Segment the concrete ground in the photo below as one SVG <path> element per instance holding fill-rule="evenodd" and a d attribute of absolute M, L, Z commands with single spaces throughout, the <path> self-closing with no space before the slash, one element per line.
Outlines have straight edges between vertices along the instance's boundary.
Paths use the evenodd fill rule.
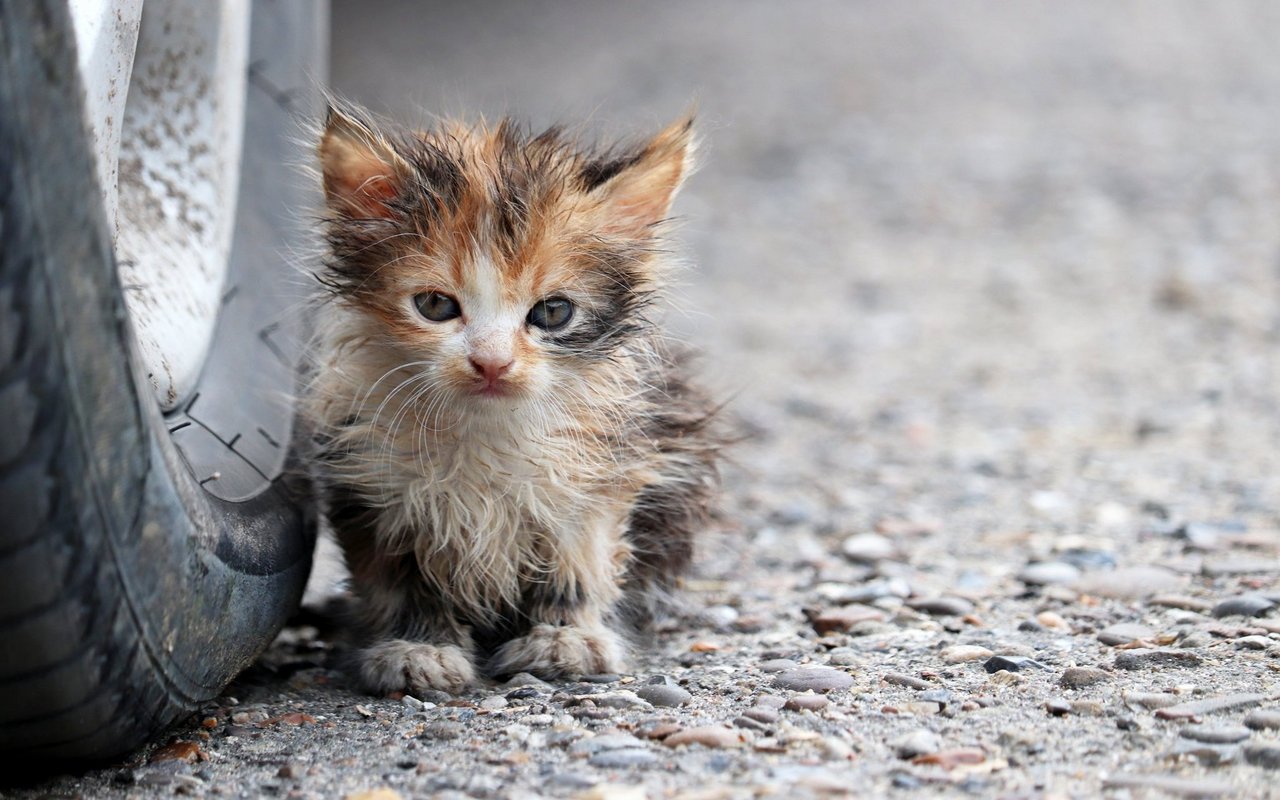
<path fill-rule="evenodd" d="M 1280 760 L 1280 585 L 1280 57 L 1280 4 L 1256 3 L 655 2 L 439 3 L 346 0 L 334 4 L 332 85 L 343 95 L 396 119 L 423 124 L 439 113 L 514 114 L 540 125 L 563 119 L 605 134 L 652 131 L 697 102 L 703 163 L 678 205 L 690 268 L 668 324 L 704 348 L 706 380 L 726 396 L 745 436 L 728 471 L 724 524 L 710 536 L 687 594 L 691 611 L 643 646 L 632 673 L 595 683 L 490 687 L 460 699 L 393 700 L 355 695 L 335 665 L 329 631 L 294 627 L 225 697 L 128 764 L 53 781 L 11 796 L 357 796 L 592 797 L 915 796 L 922 793 L 1005 797 L 1274 796 Z"/>

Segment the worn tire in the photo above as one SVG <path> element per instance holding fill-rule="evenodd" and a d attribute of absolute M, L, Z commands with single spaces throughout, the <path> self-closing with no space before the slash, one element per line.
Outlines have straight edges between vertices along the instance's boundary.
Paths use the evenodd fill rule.
<path fill-rule="evenodd" d="M 0 0 L 0 427 L 0 760 L 103 760 L 123 755 L 214 696 L 266 646 L 296 607 L 308 573 L 314 536 L 306 486 L 291 443 L 292 407 L 303 322 L 297 315 L 298 282 L 284 260 L 306 246 L 301 220 L 311 199 L 296 168 L 297 118 L 316 116 L 314 84 L 323 76 L 327 29 L 311 0 L 259 0 L 254 10 L 243 176 L 227 295 L 198 390 L 178 411 L 164 416 L 140 367 L 102 210 L 82 107 L 70 21 L 62 0 Z"/>

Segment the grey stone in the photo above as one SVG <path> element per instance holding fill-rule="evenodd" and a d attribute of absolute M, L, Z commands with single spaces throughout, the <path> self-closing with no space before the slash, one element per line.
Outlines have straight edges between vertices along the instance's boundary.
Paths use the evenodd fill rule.
<path fill-rule="evenodd" d="M 830 700 L 822 694 L 798 694 L 791 697 L 787 700 L 783 708 L 790 711 L 818 711 L 824 709 L 830 704 Z"/>
<path fill-rule="evenodd" d="M 458 738 L 464 734 L 466 729 L 461 722 L 450 720 L 440 720 L 426 724 L 421 735 L 424 738 L 447 740 Z"/>
<path fill-rule="evenodd" d="M 689 703 L 692 699 L 692 694 L 679 686 L 657 685 L 647 685 L 639 687 L 636 691 L 637 696 L 657 707 L 677 707 Z"/>
<path fill-rule="evenodd" d="M 1219 618 L 1231 616 L 1241 616 L 1250 617 L 1261 616 L 1274 608 L 1276 603 L 1262 595 L 1250 594 L 1226 599 L 1216 604 L 1211 611 L 1212 617 Z"/>
<path fill-rule="evenodd" d="M 742 716 L 756 721 L 761 723 L 770 724 L 776 723 L 780 717 L 779 713 L 776 709 L 764 707 L 754 707 L 743 712 Z"/>
<path fill-rule="evenodd" d="M 609 733 L 581 739 L 571 744 L 568 751 L 572 754 L 581 755 L 589 755 L 604 751 L 631 748 L 644 748 L 644 743 L 633 735 L 622 733 Z"/>
<path fill-rule="evenodd" d="M 935 616 L 961 616 L 973 611 L 973 603 L 961 597 L 947 596 L 933 598 L 910 599 L 905 602 L 908 607 Z"/>
<path fill-rule="evenodd" d="M 769 673 L 777 673 L 794 669 L 798 666 L 797 662 L 790 659 L 779 658 L 777 659 L 771 659 L 760 663 L 758 667 L 762 672 Z"/>
<path fill-rule="evenodd" d="M 1186 668 L 1198 666 L 1202 662 L 1202 658 L 1194 653 L 1186 650 L 1177 650 L 1158 648 L 1139 648 L 1118 653 L 1113 664 L 1117 669 L 1132 670 L 1166 667 L 1177 667 Z"/>
<path fill-rule="evenodd" d="M 1267 769 L 1275 770 L 1280 768 L 1280 744 L 1272 743 L 1252 743 L 1244 746 L 1243 751 L 1244 758 L 1247 763 Z"/>
<path fill-rule="evenodd" d="M 609 769 L 649 766 L 658 761 L 657 754 L 646 748 L 634 748 L 612 749 L 598 752 L 589 758 L 588 763 L 592 766 Z"/>
<path fill-rule="evenodd" d="M 1045 665 L 1031 658 L 1019 656 L 996 655 L 987 660 L 984 664 L 984 669 L 989 673 L 993 674 L 1000 671 L 1019 672 L 1028 669 L 1049 669 Z"/>
<path fill-rule="evenodd" d="M 1141 639 L 1148 640 L 1155 636 L 1155 631 L 1147 626 L 1135 623 L 1119 623 L 1105 628 L 1097 634 L 1098 640 L 1107 645 L 1114 646 L 1125 644 Z"/>
<path fill-rule="evenodd" d="M 1139 775 L 1113 775 L 1103 781 L 1103 788 L 1120 789 L 1147 789 L 1160 793 L 1178 797 L 1205 798 L 1234 795 L 1237 791 L 1229 782 L 1206 779 L 1183 778 L 1171 775 L 1141 774 Z"/>
<path fill-rule="evenodd" d="M 1244 724 L 1250 728 L 1257 730 L 1276 730 L 1280 729 L 1280 710 L 1276 709 L 1258 709 L 1249 713 L 1244 719 Z"/>
<path fill-rule="evenodd" d="M 1206 698 L 1198 700 L 1174 704 L 1157 711 L 1157 716 L 1164 719 L 1186 719 L 1233 709 L 1237 709 L 1256 705 L 1266 699 L 1265 695 L 1253 693 L 1242 693 L 1229 695 Z"/>
<path fill-rule="evenodd" d="M 1252 731 L 1247 727 L 1235 725 L 1188 725 L 1179 730 L 1179 735 L 1186 738 L 1211 744 L 1232 744 L 1250 738 Z"/>
<path fill-rule="evenodd" d="M 852 561 L 864 563 L 872 563 L 884 560 L 890 560 L 898 558 L 899 554 L 896 544 L 891 540 L 881 535 L 873 533 L 863 533 L 851 536 L 845 539 L 842 545 L 842 553 Z"/>
<path fill-rule="evenodd" d="M 898 757 L 902 759 L 910 759 L 922 755 L 932 754 L 941 749 L 941 742 L 938 735 L 927 729 L 920 729 L 901 735 L 888 743 Z"/>
<path fill-rule="evenodd" d="M 1109 678 L 1109 674 L 1103 670 L 1092 667 L 1076 667 L 1065 668 L 1059 681 L 1060 685 L 1067 688 L 1078 689 L 1094 685 L 1105 681 Z"/>
<path fill-rule="evenodd" d="M 1111 571 L 1087 573 L 1078 580 L 1071 584 L 1072 588 L 1081 593 L 1101 597 L 1124 599 L 1141 598 L 1157 594 L 1171 592 L 1182 587 L 1186 579 L 1170 570 L 1153 566 L 1140 566 L 1115 569 Z"/>
<path fill-rule="evenodd" d="M 918 696 L 918 699 L 923 702 L 932 702 L 944 706 L 951 702 L 953 695 L 951 691 L 939 688 L 921 692 Z"/>
<path fill-rule="evenodd" d="M 1041 586 L 1048 585 L 1069 584 L 1079 579 L 1082 573 L 1080 569 L 1069 563 L 1057 561 L 1040 562 L 1027 565 L 1017 576 L 1020 581 L 1029 585 Z"/>
<path fill-rule="evenodd" d="M 774 680 L 775 687 L 800 692 L 811 690 L 815 692 L 827 692 L 848 689 L 853 683 L 852 677 L 844 672 L 826 667 L 807 667 L 787 670 L 778 674 Z"/>

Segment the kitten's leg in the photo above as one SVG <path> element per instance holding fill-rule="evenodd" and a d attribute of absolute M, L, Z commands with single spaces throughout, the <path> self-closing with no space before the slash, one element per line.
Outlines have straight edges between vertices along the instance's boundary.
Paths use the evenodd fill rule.
<path fill-rule="evenodd" d="M 565 532 L 555 540 L 557 552 L 552 554 L 553 571 L 544 581 L 530 584 L 525 591 L 525 611 L 533 624 L 529 632 L 506 643 L 498 649 L 491 664 L 491 671 L 498 675 L 524 671 L 545 677 L 607 673 L 624 670 L 626 649 L 623 637 L 611 624 L 615 618 L 614 609 L 621 595 L 619 580 L 629 557 L 629 550 L 622 541 L 623 525 L 619 520 L 619 512 L 576 531 Z"/>
<path fill-rule="evenodd" d="M 349 566 L 358 603 L 353 628 L 366 645 L 354 653 L 357 678 L 363 689 L 377 695 L 400 691 L 412 694 L 431 689 L 455 693 L 475 681 L 473 646 L 468 628 L 455 621 L 437 592 L 422 577 L 413 554 L 388 555 L 379 551 L 373 533 L 374 515 L 353 492 L 335 491 L 330 498 L 330 515 Z"/>

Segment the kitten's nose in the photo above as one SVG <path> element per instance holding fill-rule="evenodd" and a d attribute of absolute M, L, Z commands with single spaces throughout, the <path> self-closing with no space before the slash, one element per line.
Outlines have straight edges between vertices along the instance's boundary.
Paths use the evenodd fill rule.
<path fill-rule="evenodd" d="M 484 357 L 470 356 L 468 360 L 473 369 L 490 384 L 494 383 L 506 373 L 512 366 L 513 360 L 502 357 Z"/>

